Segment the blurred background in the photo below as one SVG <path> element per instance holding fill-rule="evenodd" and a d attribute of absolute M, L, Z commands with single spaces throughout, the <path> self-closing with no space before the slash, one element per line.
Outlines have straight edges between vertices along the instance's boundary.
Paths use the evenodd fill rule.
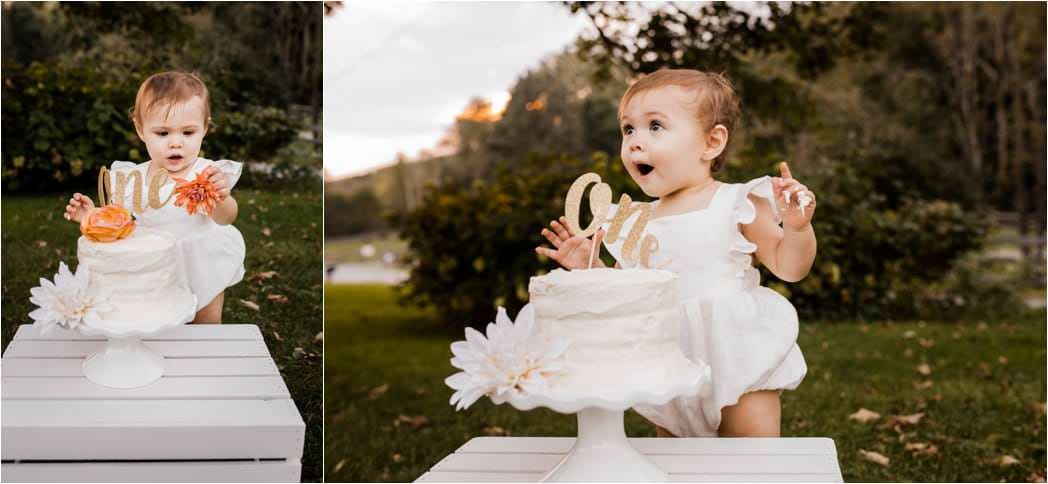
<path fill-rule="evenodd" d="M 783 435 L 833 437 L 847 481 L 1032 481 L 1045 480 L 1045 34 L 1045 4 L 721 3 L 395 4 L 329 1 L 325 21 L 327 132 L 325 183 L 327 372 L 326 377 L 326 479 L 411 481 L 467 440 L 478 435 L 575 435 L 575 418 L 541 410 L 522 412 L 482 402 L 458 414 L 448 405 L 449 342 L 462 338 L 462 328 L 491 322 L 499 305 L 514 313 L 527 301 L 527 279 L 557 267 L 534 253 L 543 226 L 563 211 L 563 195 L 577 175 L 594 170 L 619 193 L 645 200 L 621 166 L 616 104 L 630 82 L 663 66 L 724 72 L 738 88 L 743 114 L 722 179 L 733 183 L 776 173 L 777 162 L 788 159 L 795 175 L 820 195 L 815 224 L 820 250 L 809 277 L 787 285 L 765 271 L 763 283 L 787 296 L 802 316 L 800 343 L 810 370 L 799 390 L 783 394 Z M 631 413 L 626 426 L 631 436 L 654 436 L 652 426 Z M 886 466 L 874 461 L 871 452 L 890 458 Z"/>
<path fill-rule="evenodd" d="M 240 206 L 236 227 L 243 233 L 247 249 L 245 280 L 226 290 L 224 322 L 258 324 L 307 426 L 302 478 L 318 482 L 322 477 L 322 185 L 322 5 L 315 2 L 262 4 L 238 3 L 2 3 L 2 95 L 3 279 L 2 342 L 5 349 L 19 325 L 29 323 L 29 291 L 41 277 L 51 279 L 61 261 L 75 268 L 78 227 L 61 218 L 67 200 L 77 190 L 97 200 L 98 170 L 117 160 L 143 162 L 149 158 L 128 114 L 140 83 L 152 74 L 170 69 L 197 72 L 209 89 L 214 127 L 204 140 L 201 156 L 245 162 L 244 172 L 233 192 Z"/>

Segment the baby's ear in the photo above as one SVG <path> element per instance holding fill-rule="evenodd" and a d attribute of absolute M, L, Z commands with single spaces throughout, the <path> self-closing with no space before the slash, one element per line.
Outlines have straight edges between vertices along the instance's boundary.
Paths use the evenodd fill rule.
<path fill-rule="evenodd" d="M 728 143 L 729 137 L 729 133 L 726 127 L 721 124 L 717 124 L 709 130 L 706 136 L 706 149 L 703 156 L 703 160 L 711 161 L 717 158 L 724 150 Z"/>

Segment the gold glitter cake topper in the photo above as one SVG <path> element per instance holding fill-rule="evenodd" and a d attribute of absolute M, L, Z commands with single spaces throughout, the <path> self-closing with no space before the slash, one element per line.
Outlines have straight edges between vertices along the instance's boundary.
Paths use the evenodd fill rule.
<path fill-rule="evenodd" d="M 98 183 L 98 196 L 100 206 L 104 206 L 108 203 L 120 203 L 125 197 L 129 182 L 134 182 L 131 186 L 132 206 L 128 208 L 135 213 L 145 212 L 146 206 L 142 206 L 143 190 L 142 174 L 136 170 L 128 172 L 119 171 L 115 172 L 115 187 L 110 187 L 110 170 L 103 166 L 99 172 Z M 158 209 L 167 204 L 175 196 L 174 192 L 161 202 L 159 194 L 160 188 L 168 181 L 169 176 L 165 170 L 160 170 L 149 179 L 148 194 L 148 208 Z"/>
<path fill-rule="evenodd" d="M 658 241 L 652 234 L 642 235 L 651 216 L 651 205 L 646 202 L 633 202 L 629 195 L 622 194 L 616 214 L 611 218 L 607 217 L 612 198 L 612 191 L 609 185 L 603 182 L 598 174 L 590 172 L 582 175 L 575 180 L 568 191 L 565 201 L 565 216 L 571 232 L 583 237 L 588 237 L 596 232 L 604 222 L 611 222 L 604 239 L 607 243 L 613 243 L 617 240 L 624 225 L 633 213 L 638 212 L 638 219 L 631 227 L 622 246 L 621 253 L 622 260 L 629 263 L 639 262 L 640 266 L 648 268 L 651 253 L 658 250 Z M 597 184 L 590 190 L 589 199 L 590 211 L 593 216 L 591 223 L 583 230 L 580 226 L 580 210 L 583 196 L 587 186 Z M 640 239 L 639 251 L 635 249 Z"/>

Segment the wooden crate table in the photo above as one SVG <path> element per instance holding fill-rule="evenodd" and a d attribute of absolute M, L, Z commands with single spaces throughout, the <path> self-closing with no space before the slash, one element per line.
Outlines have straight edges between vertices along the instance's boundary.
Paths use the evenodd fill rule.
<path fill-rule="evenodd" d="M 822 438 L 629 438 L 631 444 L 669 474 L 671 482 L 843 482 L 833 440 Z M 436 464 L 415 482 L 536 482 L 557 465 L 573 446 L 575 438 L 561 437 L 476 437 Z"/>
<path fill-rule="evenodd" d="M 227 324 L 219 325 L 185 325 L 141 340 L 166 358 L 164 377 L 148 385 L 132 389 L 112 389 L 95 384 L 84 377 L 81 366 L 85 357 L 102 347 L 104 339 L 61 330 L 42 335 L 31 325 L 21 325 L 0 361 L 2 376 L 2 443 L 0 471 L 3 482 L 299 482 L 305 425 L 255 324 Z"/>

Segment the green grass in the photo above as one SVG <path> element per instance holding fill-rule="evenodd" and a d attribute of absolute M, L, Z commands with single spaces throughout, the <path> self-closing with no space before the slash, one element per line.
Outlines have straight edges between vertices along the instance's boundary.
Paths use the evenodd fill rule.
<path fill-rule="evenodd" d="M 380 233 L 366 234 L 349 238 L 329 239 L 325 240 L 325 260 L 330 263 L 345 263 L 376 262 L 381 260 L 382 253 L 391 252 L 399 255 L 405 251 L 407 247 L 406 242 L 400 240 L 395 233 Z M 365 258 L 360 255 L 360 248 L 366 244 L 371 244 L 375 249 L 376 255 L 370 258 Z"/>
<path fill-rule="evenodd" d="M 834 438 L 845 481 L 1024 481 L 1036 471 L 1043 479 L 1045 466 L 1045 314 L 1026 320 L 977 323 L 803 323 L 799 340 L 810 370 L 799 389 L 783 394 L 783 436 L 818 436 Z M 484 399 L 465 411 L 457 412 L 447 403 L 452 392 L 442 381 L 455 371 L 449 364 L 449 342 L 462 338 L 462 332 L 443 330 L 434 311 L 399 305 L 389 287 L 369 285 L 330 285 L 326 287 L 327 360 L 326 365 L 326 480 L 331 481 L 412 481 L 472 437 L 483 435 L 485 427 L 500 427 L 514 436 L 575 436 L 575 418 L 543 409 L 523 412 Z M 654 436 L 653 427 L 633 412 L 627 414 L 627 433 L 632 436 Z M 892 415 L 910 415 L 925 412 L 918 424 L 895 429 L 882 424 Z M 904 449 L 909 442 L 932 443 L 940 449 L 936 456 L 916 456 Z M 863 424 L 847 418 L 861 407 L 881 413 L 879 421 Z M 888 468 L 863 460 L 859 449 L 878 452 L 892 459 Z M 426 416 L 427 423 L 417 428 L 399 420 L 399 416 Z M 1018 458 L 1019 464 L 1003 467 L 995 464 L 1003 454 Z M 917 368 L 922 362 L 930 365 L 930 376 L 919 375 Z M 916 387 L 927 380 L 931 387 Z"/>
<path fill-rule="evenodd" d="M 313 341 L 315 335 L 322 331 L 322 199 L 319 191 L 278 192 L 238 189 L 234 193 L 241 209 L 235 225 L 243 234 L 247 248 L 245 280 L 226 290 L 224 322 L 257 324 L 264 334 L 269 349 L 306 424 L 306 435 L 302 475 L 304 481 L 322 480 L 322 374 L 323 346 Z M 2 254 L 4 263 L 2 277 L 2 344 L 5 350 L 19 325 L 33 322 L 26 316 L 35 306 L 29 302 L 29 288 L 38 285 L 40 277 L 52 279 L 61 260 L 75 270 L 78 226 L 61 218 L 68 194 L 37 196 L 10 196 L 4 195 L 2 217 Z M 257 313 L 240 304 L 240 300 L 253 301 L 261 307 Z M 282 303 L 267 300 L 269 294 L 285 295 L 289 301 Z M 276 275 L 266 281 L 254 276 L 264 271 L 276 271 Z M 295 347 L 301 347 L 308 355 L 295 358 Z"/>

